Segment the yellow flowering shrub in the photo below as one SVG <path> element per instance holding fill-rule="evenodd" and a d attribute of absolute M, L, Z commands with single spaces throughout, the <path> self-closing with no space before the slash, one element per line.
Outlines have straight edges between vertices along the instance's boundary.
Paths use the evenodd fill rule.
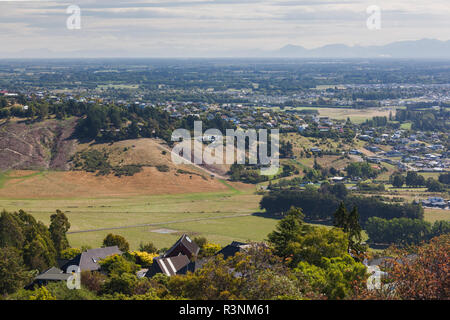
<path fill-rule="evenodd" d="M 202 255 L 207 257 L 208 256 L 212 256 L 221 250 L 221 246 L 217 244 L 208 242 L 208 243 L 205 244 L 202 249 Z"/>
<path fill-rule="evenodd" d="M 133 251 L 129 253 L 135 258 L 136 263 L 142 266 L 143 267 L 148 267 L 152 265 L 153 264 L 153 260 L 154 258 L 159 256 L 159 255 L 155 253 L 151 254 L 146 252 L 140 251 Z"/>
<path fill-rule="evenodd" d="M 29 300 L 56 300 L 56 298 L 50 293 L 46 287 L 41 287 L 36 289 L 35 289 L 31 295 L 29 296 Z"/>

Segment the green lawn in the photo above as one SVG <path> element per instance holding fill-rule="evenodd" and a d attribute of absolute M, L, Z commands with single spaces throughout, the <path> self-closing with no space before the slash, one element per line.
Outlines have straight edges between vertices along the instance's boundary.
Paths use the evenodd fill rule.
<path fill-rule="evenodd" d="M 159 248 L 169 247 L 175 242 L 182 233 L 187 233 L 193 237 L 198 236 L 204 236 L 210 241 L 217 243 L 223 246 L 235 241 L 240 241 L 244 242 L 249 240 L 258 241 L 266 239 L 267 234 L 273 231 L 278 220 L 256 216 L 246 216 L 244 217 L 226 218 L 178 223 L 170 223 L 156 226 L 140 227 L 107 231 L 101 231 L 85 233 L 77 233 L 69 235 L 69 240 L 72 246 L 78 247 L 87 243 L 94 247 L 100 246 L 105 236 L 110 232 L 124 236 L 129 242 L 132 248 L 137 248 L 142 240 L 144 242 L 151 241 Z M 163 228 L 176 231 L 175 233 L 165 234 L 156 233 L 152 231 Z"/>
<path fill-rule="evenodd" d="M 229 191 L 223 192 L 131 197 L 125 198 L 60 199 L 0 199 L 0 209 L 15 211 L 22 209 L 30 213 L 39 220 L 48 225 L 50 221 L 50 215 L 59 209 L 66 213 L 71 224 L 70 232 L 77 232 L 90 230 L 107 229 L 98 231 L 75 233 L 69 233 L 69 239 L 72 246 L 77 247 L 88 245 L 95 247 L 100 246 L 103 238 L 109 233 L 121 234 L 127 238 L 133 248 L 137 248 L 141 241 L 153 241 L 157 246 L 162 247 L 170 246 L 181 233 L 186 232 L 192 235 L 204 235 L 209 239 L 222 245 L 235 240 L 262 240 L 273 230 L 276 220 L 250 215 L 260 211 L 259 207 L 260 195 L 254 194 L 253 190 L 242 191 L 230 186 L 226 181 L 222 182 L 229 187 Z M 151 232 L 152 230 L 164 228 L 175 230 L 175 234 L 162 234 Z M 114 229 L 119 227 L 127 227 L 123 229 Z"/>

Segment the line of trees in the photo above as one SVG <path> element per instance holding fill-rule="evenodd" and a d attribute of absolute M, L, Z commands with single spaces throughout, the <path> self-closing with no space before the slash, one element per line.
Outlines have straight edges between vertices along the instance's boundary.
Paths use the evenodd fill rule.
<path fill-rule="evenodd" d="M 419 219 L 397 218 L 389 220 L 378 217 L 370 217 L 365 225 L 365 229 L 368 234 L 370 241 L 374 243 L 387 244 L 394 244 L 405 245 L 418 244 L 423 241 L 429 240 L 434 237 L 450 233 L 450 221 L 435 221 L 434 224 Z"/>
<path fill-rule="evenodd" d="M 354 207 L 359 207 L 360 221 L 363 226 L 370 217 L 378 216 L 386 219 L 401 218 L 401 217 L 413 219 L 423 219 L 423 209 L 420 205 L 407 203 L 403 204 L 395 203 L 387 203 L 380 200 L 375 197 L 363 197 L 348 195 L 340 199 L 336 195 L 313 188 L 307 188 L 304 190 L 288 190 L 272 191 L 265 195 L 260 202 L 260 208 L 271 214 L 279 214 L 288 210 L 292 206 L 301 208 L 307 220 L 318 221 L 331 221 L 332 217 L 331 213 L 336 211 L 342 200 L 349 211 Z"/>
<path fill-rule="evenodd" d="M 419 187 L 423 186 L 427 187 L 429 192 L 443 192 L 447 189 L 444 182 L 448 182 L 446 177 L 447 173 L 439 176 L 439 180 L 434 179 L 431 177 L 426 179 L 421 175 L 416 172 L 412 171 L 408 171 L 406 176 L 399 173 L 394 174 L 390 178 L 390 182 L 394 187 L 399 188 L 403 187 L 405 185 L 409 187 Z"/>
<path fill-rule="evenodd" d="M 0 216 L 0 294 L 5 294 L 13 292 L 19 288 L 29 283 L 34 275 L 56 265 L 56 259 L 60 256 L 61 252 L 70 246 L 66 237 L 66 232 L 70 228 L 70 224 L 65 214 L 58 210 L 55 214 L 51 215 L 50 220 L 50 225 L 48 228 L 41 222 L 37 220 L 31 215 L 21 210 L 13 214 L 3 210 Z"/>

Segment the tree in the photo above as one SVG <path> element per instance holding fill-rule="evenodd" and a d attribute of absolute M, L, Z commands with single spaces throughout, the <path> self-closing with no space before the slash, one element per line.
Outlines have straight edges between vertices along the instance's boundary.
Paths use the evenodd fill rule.
<path fill-rule="evenodd" d="M 131 295 L 138 284 L 139 280 L 137 278 L 134 274 L 126 273 L 121 274 L 112 274 L 110 278 L 102 285 L 101 293 L 105 294 L 111 294 L 122 293 L 127 295 Z"/>
<path fill-rule="evenodd" d="M 25 245 L 23 254 L 25 263 L 32 269 L 37 269 L 41 272 L 52 266 L 56 265 L 56 251 L 51 240 L 49 241 L 41 235 L 37 234 L 33 240 Z"/>
<path fill-rule="evenodd" d="M 348 253 L 341 256 L 332 258 L 324 257 L 321 262 L 321 267 L 304 261 L 299 263 L 295 270 L 295 271 L 305 275 L 307 280 L 310 282 L 314 289 L 326 295 L 328 299 L 343 299 L 352 296 L 355 287 L 361 286 L 366 278 L 366 267 L 362 264 L 355 261 Z"/>
<path fill-rule="evenodd" d="M 354 162 L 349 164 L 346 168 L 346 169 L 348 176 L 352 177 L 358 177 L 366 179 L 369 178 L 374 178 L 378 175 L 379 171 L 373 168 L 372 167 L 368 162 Z"/>
<path fill-rule="evenodd" d="M 349 224 L 349 215 L 344 203 L 345 202 L 341 202 L 337 210 L 334 214 L 333 219 L 333 225 L 336 227 L 341 228 L 344 232 L 348 232 L 350 227 Z"/>
<path fill-rule="evenodd" d="M 82 286 L 91 291 L 97 294 L 101 291 L 102 287 L 102 285 L 106 282 L 107 278 L 107 276 L 99 272 L 95 271 L 82 271 L 81 274 L 81 282 Z"/>
<path fill-rule="evenodd" d="M 392 243 L 404 245 L 416 244 L 429 239 L 432 232 L 432 225 L 428 222 L 420 219 L 396 218 L 388 220 L 377 217 L 370 217 L 367 223 L 365 229 L 369 236 L 370 241 L 374 243 Z M 447 230 L 444 224 L 435 223 L 436 227 L 435 232 L 444 232 Z"/>
<path fill-rule="evenodd" d="M 139 134 L 140 130 L 136 122 L 134 121 L 132 121 L 132 122 L 128 128 L 127 129 L 127 133 L 129 138 L 131 139 L 135 139 L 139 137 Z"/>
<path fill-rule="evenodd" d="M 48 228 L 41 222 L 36 221 L 32 215 L 28 214 L 22 210 L 15 213 L 10 213 L 3 211 L 0 217 L 0 247 L 5 247 L 7 246 L 15 248 L 19 251 L 27 268 L 32 269 L 37 269 L 41 271 L 56 264 L 56 250 Z"/>
<path fill-rule="evenodd" d="M 353 207 L 353 209 L 349 214 L 343 202 L 342 201 L 340 205 L 334 216 L 334 226 L 341 229 L 348 235 L 349 245 L 348 249 L 360 253 L 363 249 L 360 244 L 362 239 L 361 235 L 362 229 L 360 225 L 359 218 L 359 214 L 356 206 Z"/>
<path fill-rule="evenodd" d="M 357 252 L 366 251 L 364 250 L 366 249 L 361 246 L 362 236 L 361 234 L 362 230 L 359 220 L 359 215 L 357 207 L 355 206 L 350 213 L 348 218 L 349 220 L 348 225 L 349 223 L 349 249 L 350 249 Z"/>
<path fill-rule="evenodd" d="M 405 178 L 404 176 L 400 174 L 397 174 L 393 176 L 392 181 L 392 185 L 397 188 L 401 188 L 405 183 Z"/>
<path fill-rule="evenodd" d="M 317 291 L 332 299 L 345 298 L 351 294 L 355 283 L 361 283 L 365 277 L 365 267 L 361 263 L 357 262 L 348 254 L 349 240 L 349 236 L 340 229 L 336 228 L 329 229 L 321 227 L 314 227 L 301 234 L 297 234 L 295 241 L 290 242 L 287 249 L 290 254 L 290 259 L 289 264 L 299 276 L 305 278 L 312 286 Z"/>
<path fill-rule="evenodd" d="M 47 103 L 45 101 L 44 103 L 40 103 L 37 107 L 37 111 L 38 119 L 40 120 L 44 120 L 48 115 L 49 111 L 49 107 Z"/>
<path fill-rule="evenodd" d="M 141 242 L 139 247 L 139 251 L 146 252 L 151 254 L 159 252 L 155 245 L 151 242 L 145 243 L 145 244 Z"/>
<path fill-rule="evenodd" d="M 139 266 L 133 262 L 126 259 L 124 256 L 116 254 L 116 255 L 109 256 L 99 262 L 102 271 L 104 271 L 109 274 L 116 274 L 120 275 L 124 273 L 130 273 L 132 274 L 139 270 Z"/>
<path fill-rule="evenodd" d="M 30 274 L 25 270 L 22 257 L 20 253 L 17 249 L 10 247 L 0 248 L 0 295 L 8 294 L 12 293 L 21 288 L 28 283 L 31 279 Z"/>
<path fill-rule="evenodd" d="M 118 246 L 118 247 L 121 251 L 125 252 L 129 251 L 129 244 L 124 237 L 123 237 L 119 235 L 108 234 L 104 240 L 103 241 L 103 246 L 107 247 L 110 246 Z"/>
<path fill-rule="evenodd" d="M 192 240 L 200 247 L 200 249 L 204 247 L 208 242 L 209 241 L 205 238 L 207 237 L 196 237 Z"/>
<path fill-rule="evenodd" d="M 433 239 L 428 243 L 414 249 L 415 255 L 411 256 L 410 250 L 398 250 L 396 254 L 397 258 L 388 260 L 385 267 L 387 274 L 386 283 L 392 283 L 391 290 L 380 289 L 375 297 L 383 299 L 390 298 L 405 300 L 446 300 L 450 295 L 450 290 L 448 272 L 450 266 L 449 262 L 450 244 L 450 235 L 447 234 Z M 374 299 L 374 293 L 366 292 L 362 295 Z"/>
<path fill-rule="evenodd" d="M 11 214 L 4 210 L 0 216 L 0 247 L 6 247 L 8 246 L 18 248 L 22 248 L 25 240 L 25 236 L 23 232 L 22 227 L 18 218 L 17 215 Z"/>
<path fill-rule="evenodd" d="M 445 187 L 443 184 L 436 180 L 430 177 L 431 178 L 428 178 L 426 182 L 426 186 L 429 192 L 444 192 L 446 188 Z"/>
<path fill-rule="evenodd" d="M 205 264 L 202 268 L 197 270 L 193 273 L 189 273 L 183 276 L 174 276 L 170 277 L 167 286 L 170 292 L 176 296 L 179 297 L 198 300 L 220 300 L 239 299 L 241 292 L 240 287 L 241 289 L 242 278 L 235 276 L 230 267 L 230 261 L 224 260 L 222 256 L 220 255 L 214 257 Z"/>
<path fill-rule="evenodd" d="M 1 97 L 0 98 L 0 109 L 3 108 L 7 107 L 8 106 L 8 102 L 5 98 Z"/>
<path fill-rule="evenodd" d="M 67 238 L 66 233 L 70 228 L 70 224 L 68 218 L 64 213 L 57 209 L 56 214 L 51 215 L 50 220 L 51 222 L 49 227 L 49 231 L 57 252 L 61 255 L 61 252 L 69 247 L 69 243 Z"/>
<path fill-rule="evenodd" d="M 408 171 L 405 180 L 405 182 L 407 186 L 416 187 L 425 185 L 425 180 L 423 176 L 419 175 L 418 174 L 417 172 L 413 171 Z"/>
<path fill-rule="evenodd" d="M 438 177 L 440 183 L 449 185 L 450 183 L 450 173 L 443 173 L 439 175 L 439 179 Z"/>
<path fill-rule="evenodd" d="M 285 213 L 285 217 L 276 225 L 276 230 L 268 235 L 268 240 L 273 246 L 276 254 L 281 257 L 287 257 L 290 253 L 288 247 L 290 243 L 296 241 L 297 236 L 303 233 L 304 227 L 303 220 L 304 216 L 301 210 L 292 206 L 291 209 Z"/>
<path fill-rule="evenodd" d="M 348 235 L 341 230 L 336 228 L 329 229 L 322 227 L 313 227 L 302 234 L 298 234 L 295 240 L 289 244 L 288 250 L 291 257 L 290 265 L 295 266 L 301 261 L 304 261 L 318 266 L 322 266 L 322 259 L 325 257 L 330 258 L 339 257 L 348 253 Z"/>
<path fill-rule="evenodd" d="M 81 250 L 77 248 L 68 248 L 66 249 L 61 251 L 59 257 L 62 259 L 70 260 L 74 258 L 78 255 L 82 253 L 82 250 Z"/>
<path fill-rule="evenodd" d="M 331 188 L 331 193 L 340 199 L 345 199 L 348 193 L 348 191 L 344 183 L 335 183 Z"/>

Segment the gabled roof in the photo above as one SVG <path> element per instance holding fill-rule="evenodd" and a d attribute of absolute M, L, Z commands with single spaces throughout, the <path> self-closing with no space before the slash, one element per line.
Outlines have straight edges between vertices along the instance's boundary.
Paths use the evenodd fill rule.
<path fill-rule="evenodd" d="M 48 281 L 48 280 L 59 281 L 64 281 L 68 279 L 71 275 L 70 273 L 64 273 L 61 269 L 54 267 L 50 267 L 52 268 L 48 269 L 42 273 L 35 277 L 35 280 Z"/>
<path fill-rule="evenodd" d="M 99 261 L 109 256 L 117 254 L 121 255 L 122 253 L 116 245 L 111 247 L 99 248 L 95 249 L 91 249 L 83 252 L 71 260 L 66 263 L 62 268 L 65 272 L 68 267 L 74 265 L 79 267 L 81 271 L 94 271 L 100 269 Z"/>
<path fill-rule="evenodd" d="M 224 259 L 226 259 L 233 256 L 238 252 L 241 252 L 248 244 L 235 241 L 234 241 L 229 245 L 228 245 L 218 252 L 216 255 L 221 254 L 222 254 Z"/>
<path fill-rule="evenodd" d="M 166 252 L 163 257 L 170 257 L 179 255 L 180 253 L 183 254 L 188 255 L 189 258 L 198 254 L 200 250 L 199 246 L 185 234 L 183 234 L 181 238 L 168 250 Z"/>
<path fill-rule="evenodd" d="M 158 273 L 162 273 L 168 276 L 172 276 L 178 274 L 180 270 L 186 267 L 190 262 L 189 258 L 185 255 L 177 255 L 179 256 L 163 258 L 163 257 L 154 258 L 152 267 L 149 270 L 145 276 L 150 277 Z"/>

